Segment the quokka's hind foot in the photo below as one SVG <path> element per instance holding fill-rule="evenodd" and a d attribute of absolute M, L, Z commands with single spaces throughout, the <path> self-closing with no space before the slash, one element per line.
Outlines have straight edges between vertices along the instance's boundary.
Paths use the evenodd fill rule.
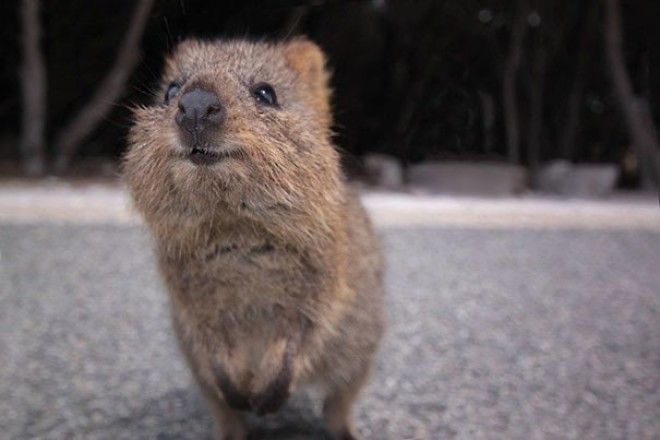
<path fill-rule="evenodd" d="M 361 440 L 362 438 L 354 427 L 352 420 L 352 409 L 365 380 L 362 379 L 350 385 L 332 390 L 325 399 L 323 407 L 323 417 L 327 427 L 333 435 L 335 440 Z"/>

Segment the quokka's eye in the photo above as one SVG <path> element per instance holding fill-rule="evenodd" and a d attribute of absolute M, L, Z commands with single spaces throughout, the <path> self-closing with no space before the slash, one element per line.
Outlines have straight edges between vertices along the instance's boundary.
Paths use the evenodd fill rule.
<path fill-rule="evenodd" d="M 178 93 L 180 89 L 180 84 L 176 82 L 172 82 L 168 87 L 168 88 L 165 94 L 164 101 L 165 104 L 169 104 L 170 100 L 174 98 Z"/>
<path fill-rule="evenodd" d="M 264 105 L 272 107 L 278 106 L 277 97 L 275 92 L 273 88 L 270 84 L 264 83 L 260 83 L 255 86 L 252 93 L 257 102 Z"/>

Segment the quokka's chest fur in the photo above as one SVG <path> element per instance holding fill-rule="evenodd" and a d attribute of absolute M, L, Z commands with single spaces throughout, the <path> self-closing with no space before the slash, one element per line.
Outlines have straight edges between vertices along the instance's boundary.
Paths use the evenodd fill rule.
<path fill-rule="evenodd" d="M 176 276 L 168 277 L 168 282 L 173 283 L 178 290 L 192 293 L 197 292 L 208 298 L 208 294 L 214 296 L 220 301 L 240 296 L 249 296 L 251 300 L 257 300 L 261 295 L 270 298 L 291 296 L 296 294 L 299 289 L 309 288 L 318 284 L 322 269 L 307 251 L 271 240 L 261 238 L 253 240 L 230 240 L 214 241 L 198 246 L 185 257 L 175 254 L 165 255 L 161 262 L 165 272 Z"/>
<path fill-rule="evenodd" d="M 230 241 L 214 242 L 201 246 L 186 257 L 172 256 L 161 258 L 161 265 L 170 293 L 175 324 L 178 334 L 187 350 L 191 350 L 202 371 L 210 369 L 222 346 L 229 347 L 225 354 L 234 358 L 239 382 L 246 383 L 257 370 L 270 345 L 285 332 L 288 323 L 304 319 L 305 302 L 301 297 L 309 296 L 310 288 L 315 282 L 304 252 L 262 239 L 248 242 L 242 241 Z"/>
<path fill-rule="evenodd" d="M 317 300 L 322 297 L 326 288 L 331 288 L 330 271 L 309 252 L 272 240 L 260 238 L 253 240 L 226 240 L 210 242 L 200 246 L 187 256 L 171 255 L 161 255 L 161 266 L 174 303 L 185 311 L 186 319 L 200 324 L 214 332 L 227 332 L 229 326 L 234 333 L 239 332 L 246 336 L 250 333 L 258 333 L 262 327 L 267 334 L 277 321 L 295 319 L 297 314 L 315 313 Z"/>

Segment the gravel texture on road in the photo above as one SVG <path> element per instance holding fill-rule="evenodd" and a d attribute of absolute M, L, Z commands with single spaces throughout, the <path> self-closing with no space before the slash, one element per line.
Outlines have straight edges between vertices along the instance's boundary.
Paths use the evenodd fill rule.
<path fill-rule="evenodd" d="M 387 282 L 390 324 L 373 378 L 357 410 L 358 427 L 366 439 L 660 439 L 660 233 L 646 230 L 499 229 L 444 227 L 391 227 L 382 229 L 388 260 Z M 0 437 L 10 439 L 211 439 L 212 422 L 180 356 L 170 328 L 166 296 L 156 272 L 150 241 L 141 227 L 128 224 L 0 224 Z M 324 438 L 317 416 L 319 403 L 315 395 L 296 398 L 283 413 L 253 420 L 252 440 Z"/>

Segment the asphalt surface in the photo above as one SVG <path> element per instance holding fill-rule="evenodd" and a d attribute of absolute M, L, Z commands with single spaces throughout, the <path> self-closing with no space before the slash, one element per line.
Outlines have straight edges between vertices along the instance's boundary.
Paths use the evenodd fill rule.
<path fill-rule="evenodd" d="M 358 427 L 366 439 L 660 439 L 660 232 L 628 229 L 611 230 L 439 227 L 382 227 L 388 260 L 387 278 L 390 325 L 374 376 L 358 407 Z M 202 439 L 211 438 L 212 422 L 179 354 L 169 326 L 166 297 L 156 273 L 149 241 L 140 226 L 111 224 L 61 224 L 8 222 L 0 225 L 0 439 Z M 253 420 L 252 439 L 321 438 L 317 398 L 299 397 L 281 414 Z"/>

